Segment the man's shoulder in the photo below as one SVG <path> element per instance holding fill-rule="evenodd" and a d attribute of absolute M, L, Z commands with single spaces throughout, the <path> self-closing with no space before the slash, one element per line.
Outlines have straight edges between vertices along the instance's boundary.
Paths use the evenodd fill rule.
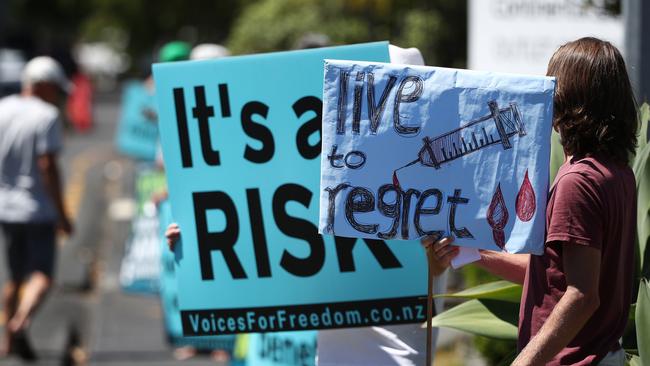
<path fill-rule="evenodd" d="M 29 96 L 23 96 L 18 94 L 14 94 L 0 99 L 0 109 L 5 110 L 13 109 L 24 113 L 28 113 L 40 116 L 46 119 L 54 119 L 58 117 L 59 113 L 58 109 L 53 105 L 44 101 L 40 98 Z"/>
<path fill-rule="evenodd" d="M 14 106 L 19 98 L 19 96 L 15 94 L 10 95 L 6 96 L 0 98 L 0 108 L 4 109 L 9 107 Z"/>
<path fill-rule="evenodd" d="M 634 174 L 629 166 L 604 158 L 592 157 L 588 157 L 565 163 L 566 165 L 558 175 L 555 182 L 556 188 L 568 190 L 572 191 L 576 190 L 583 191 L 587 190 L 600 196 L 614 194 L 622 194 L 628 191 L 634 190 L 635 184 Z"/>
<path fill-rule="evenodd" d="M 45 119 L 50 120 L 56 119 L 59 115 L 59 111 L 58 108 L 51 104 L 46 102 L 39 98 L 31 97 L 28 102 L 30 107 L 39 112 Z"/>

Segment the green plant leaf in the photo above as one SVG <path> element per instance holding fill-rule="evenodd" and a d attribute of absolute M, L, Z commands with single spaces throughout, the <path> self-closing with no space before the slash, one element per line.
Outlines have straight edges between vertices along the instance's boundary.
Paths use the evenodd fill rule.
<path fill-rule="evenodd" d="M 640 357 L 642 361 L 650 362 L 650 283 L 647 279 L 643 278 L 640 283 L 635 313 L 636 319 L 637 344 Z"/>
<path fill-rule="evenodd" d="M 644 148 L 648 141 L 647 140 L 648 123 L 650 119 L 650 105 L 647 103 L 643 103 L 639 109 L 639 119 L 640 123 L 639 130 L 638 147 L 637 152 Z"/>
<path fill-rule="evenodd" d="M 565 157 L 563 148 L 560 142 L 560 135 L 554 130 L 552 131 L 551 140 L 550 167 L 550 184 L 552 185 L 559 169 L 562 164 L 564 163 Z"/>
<path fill-rule="evenodd" d="M 516 358 L 517 356 L 517 351 L 516 349 L 512 349 L 514 350 L 506 356 L 496 365 L 499 366 L 507 366 L 511 365 Z"/>
<path fill-rule="evenodd" d="M 522 291 L 522 286 L 511 282 L 501 280 L 503 281 L 495 281 L 480 285 L 452 294 L 444 294 L 436 295 L 436 297 L 457 298 L 484 299 L 488 299 L 506 301 L 516 303 L 520 303 Z"/>
<path fill-rule="evenodd" d="M 637 184 L 637 241 L 638 247 L 637 260 L 642 277 L 650 278 L 650 267 L 647 262 L 648 255 L 647 250 L 648 243 L 650 240 L 650 157 L 650 143 L 638 152 L 634 163 L 633 168 Z"/>
<path fill-rule="evenodd" d="M 636 342 L 636 333 L 635 314 L 636 304 L 631 304 L 629 310 L 627 323 L 621 338 L 622 346 L 627 353 L 638 354 L 636 350 L 637 345 Z M 636 290 L 636 287 L 633 288 Z"/>
<path fill-rule="evenodd" d="M 517 340 L 517 331 L 518 305 L 512 302 L 493 300 L 480 300 L 474 299 L 456 306 L 435 316 L 432 320 L 433 327 L 445 327 L 452 328 L 478 335 L 500 339 Z"/>
<path fill-rule="evenodd" d="M 626 364 L 630 366 L 643 366 L 642 362 L 639 356 L 631 355 L 630 356 L 630 357 Z"/>

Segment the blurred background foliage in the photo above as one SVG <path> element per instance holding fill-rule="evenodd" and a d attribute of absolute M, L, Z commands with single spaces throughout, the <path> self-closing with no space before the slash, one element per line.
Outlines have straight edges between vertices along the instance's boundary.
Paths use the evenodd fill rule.
<path fill-rule="evenodd" d="M 73 46 L 80 43 L 103 42 L 128 56 L 131 61 L 128 68 L 131 72 L 144 70 L 154 57 L 156 49 L 168 40 L 179 39 L 195 44 L 205 42 L 224 44 L 236 54 L 243 54 L 274 51 L 296 48 L 301 38 L 308 34 L 324 35 L 332 45 L 385 40 L 402 47 L 419 47 L 429 65 L 460 67 L 466 66 L 467 12 L 467 1 L 441 0 L 244 0 L 195 1 L 169 0 L 160 1 L 103 0 L 4 0 L 0 5 L 0 46 L 25 50 L 27 56 L 43 53 L 54 53 L 58 49 Z"/>

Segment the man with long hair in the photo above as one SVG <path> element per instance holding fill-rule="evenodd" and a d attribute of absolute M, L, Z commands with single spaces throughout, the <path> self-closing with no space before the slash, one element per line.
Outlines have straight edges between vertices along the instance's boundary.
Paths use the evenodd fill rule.
<path fill-rule="evenodd" d="M 547 205 L 544 255 L 512 254 L 483 250 L 478 265 L 501 277 L 524 285 L 520 309 L 518 346 L 520 353 L 512 365 L 624 365 L 625 357 L 619 341 L 626 325 L 631 301 L 634 264 L 634 237 L 636 230 L 636 201 L 635 178 L 627 163 L 636 146 L 637 115 L 634 98 L 622 56 L 616 48 L 608 42 L 593 38 L 581 38 L 560 47 L 550 59 L 547 75 L 556 77 L 553 126 L 559 132 L 566 159 L 559 171 L 551 188 Z M 457 252 L 450 237 L 434 243 L 433 238 L 424 238 L 423 245 L 433 246 L 438 267 L 446 267 Z"/>

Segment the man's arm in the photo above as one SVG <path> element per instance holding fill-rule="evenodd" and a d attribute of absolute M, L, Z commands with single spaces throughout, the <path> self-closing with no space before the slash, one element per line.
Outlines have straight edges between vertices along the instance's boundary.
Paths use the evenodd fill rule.
<path fill-rule="evenodd" d="M 528 254 L 514 254 L 504 253 L 487 250 L 480 250 L 481 258 L 476 264 L 485 269 L 493 274 L 515 283 L 522 284 L 524 283 L 526 273 L 530 257 Z M 450 265 L 452 259 L 458 255 L 459 251 L 457 246 L 453 245 L 454 237 L 446 237 L 438 240 L 437 236 L 422 237 L 421 242 L 424 247 L 433 249 L 433 258 L 432 269 L 434 275 L 438 275 L 445 271 Z"/>
<path fill-rule="evenodd" d="M 576 244 L 564 244 L 562 248 L 564 256 L 563 263 L 567 284 L 567 290 L 553 310 L 538 333 L 533 337 L 514 362 L 513 365 L 543 365 L 550 361 L 555 355 L 568 345 L 575 337 L 598 308 L 600 303 L 599 294 L 599 278 L 601 262 L 601 251 L 594 248 Z"/>
<path fill-rule="evenodd" d="M 46 190 L 53 202 L 59 218 L 58 225 L 61 230 L 67 234 L 72 233 L 72 227 L 66 213 L 63 202 L 60 175 L 55 153 L 46 153 L 38 157 L 38 165 L 44 184 Z"/>
<path fill-rule="evenodd" d="M 530 254 L 515 254 L 499 252 L 488 250 L 480 250 L 481 259 L 475 263 L 491 273 L 502 278 L 515 283 L 523 285 L 530 258 Z"/>

